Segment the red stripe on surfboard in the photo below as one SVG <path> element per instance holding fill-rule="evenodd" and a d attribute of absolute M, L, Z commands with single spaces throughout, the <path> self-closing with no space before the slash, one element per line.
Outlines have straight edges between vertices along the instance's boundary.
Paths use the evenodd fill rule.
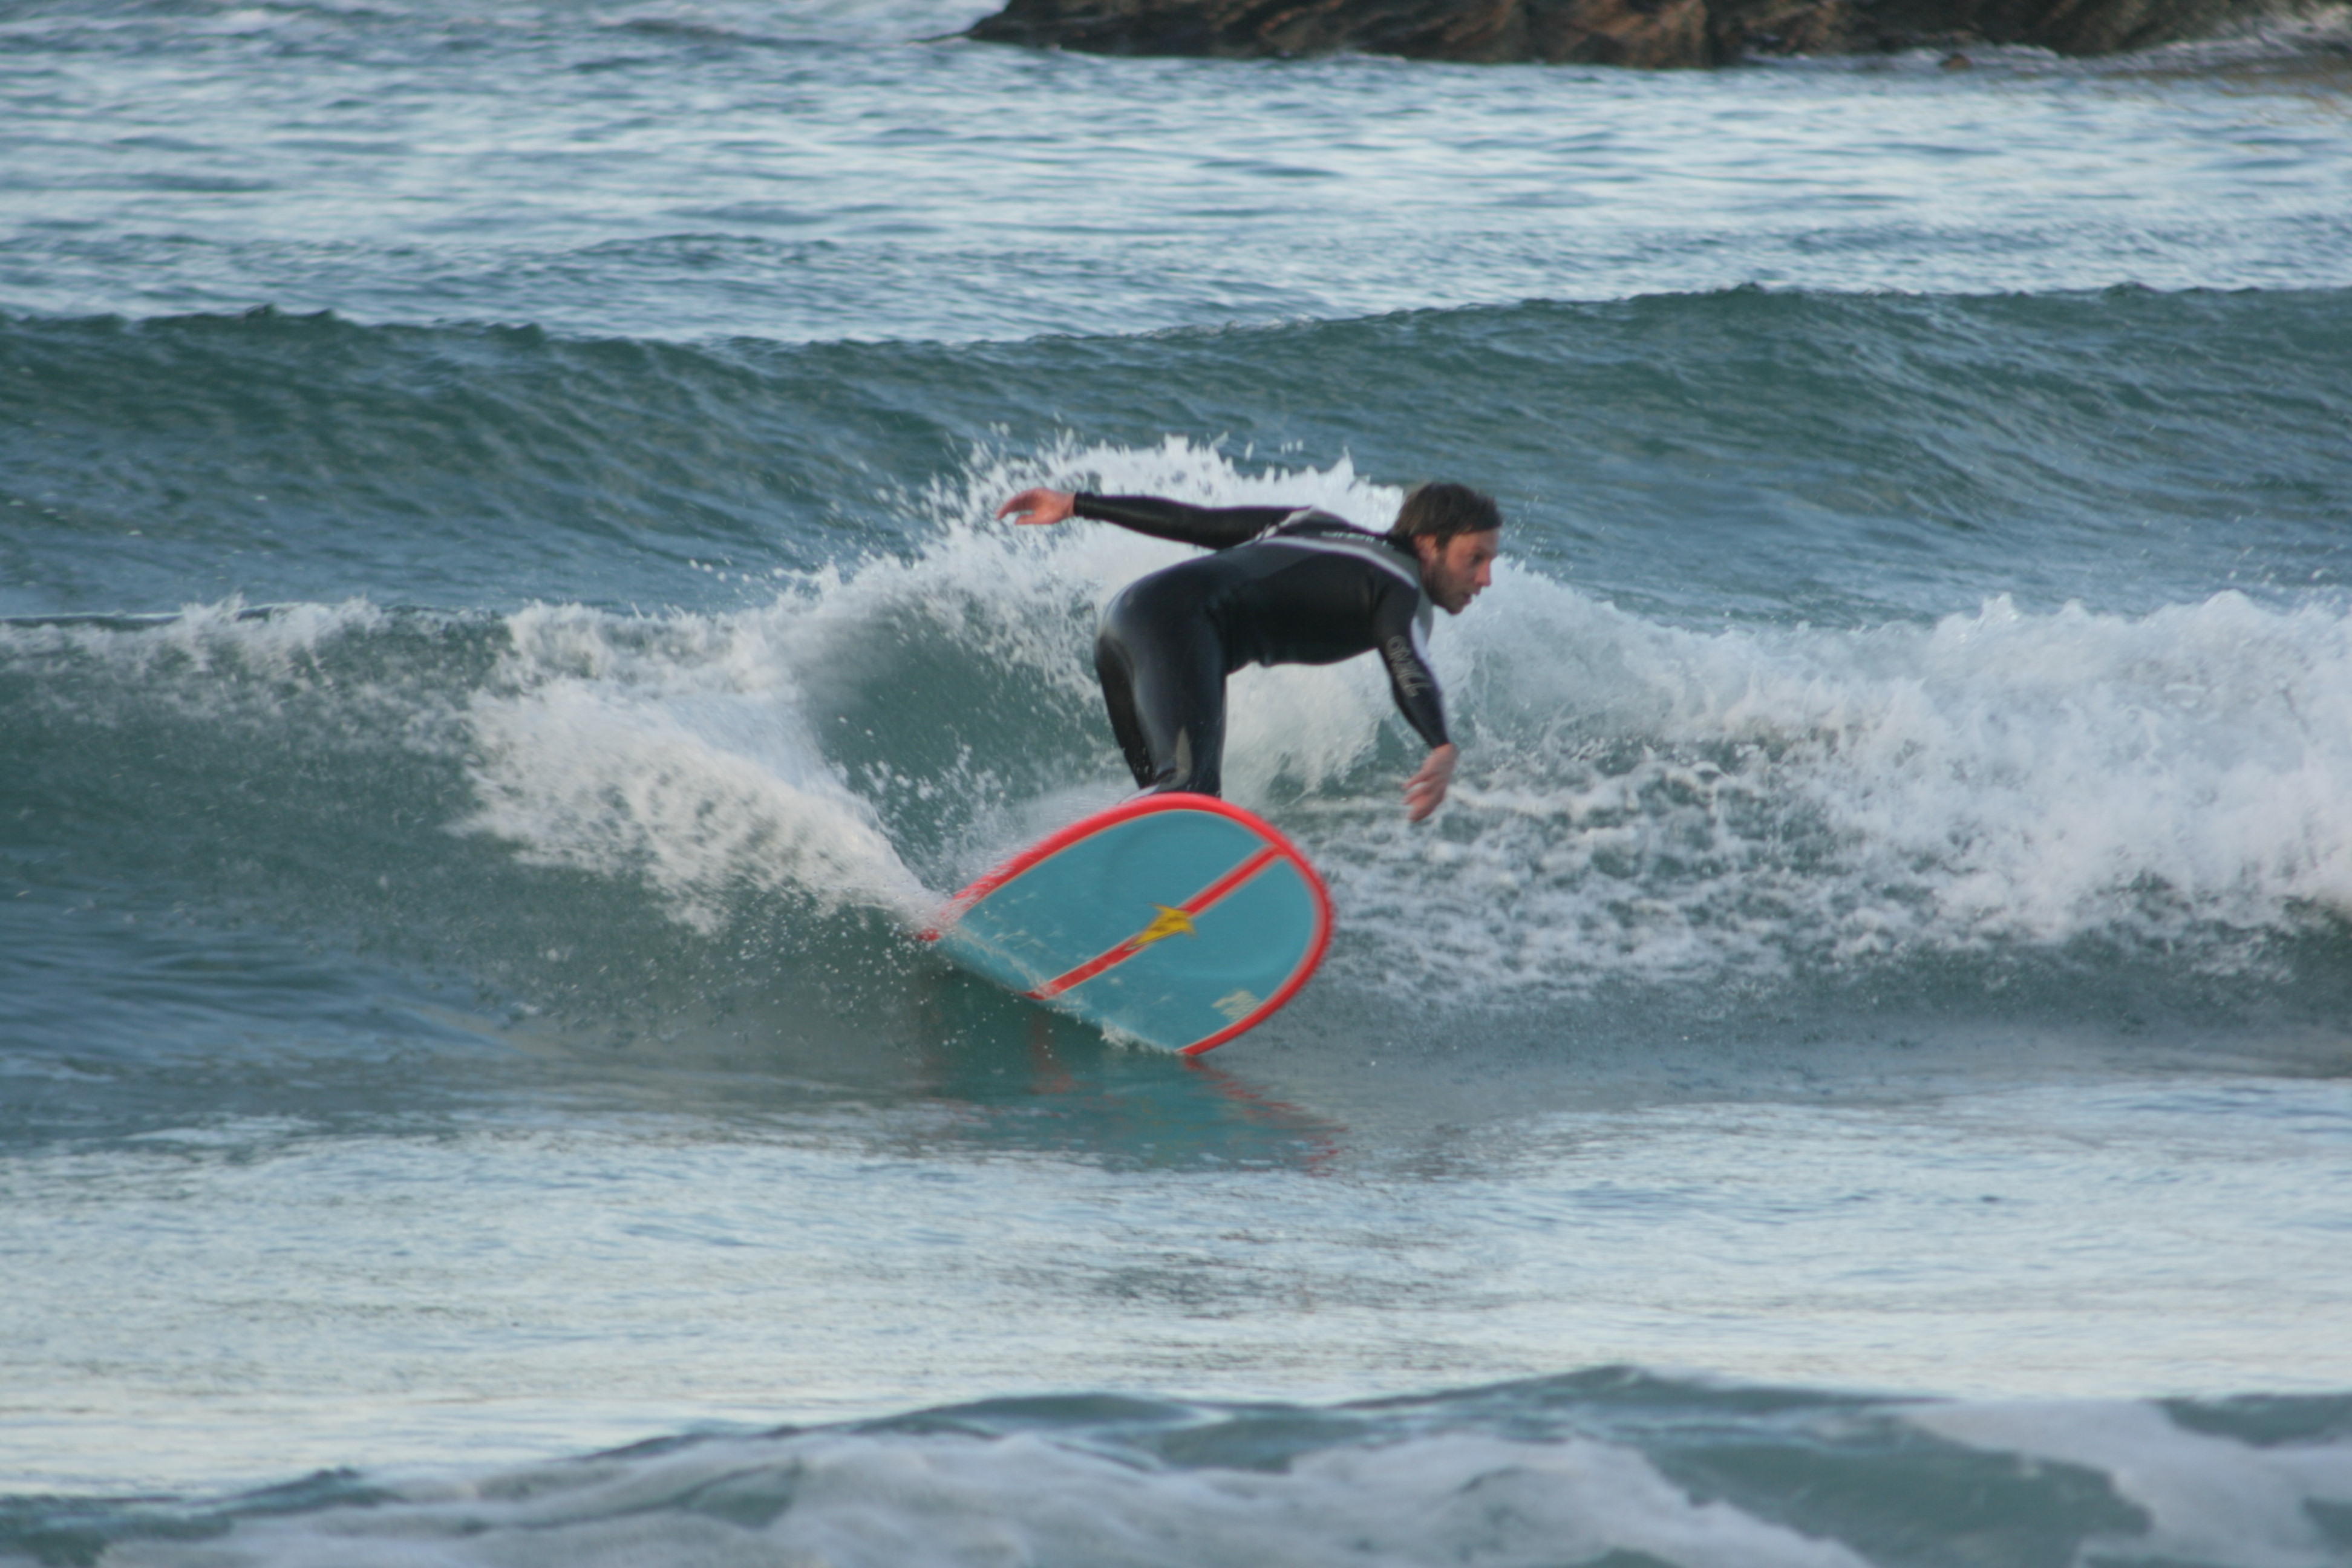
<path fill-rule="evenodd" d="M 1310 882 L 1320 883 L 1308 864 L 1276 830 L 1254 815 L 1218 797 L 1185 792 L 1159 792 L 1140 795 L 1060 829 L 959 891 L 940 910 L 929 927 L 917 933 L 919 941 L 934 941 L 967 910 L 1047 858 L 1076 843 L 1133 818 L 1173 808 L 1224 816 L 1246 827 L 1263 842 L 1275 844 L 1284 855 L 1307 871 Z"/>
<path fill-rule="evenodd" d="M 1180 1048 L 1180 1055 L 1197 1057 L 1248 1031 L 1286 1004 L 1316 972 L 1328 946 L 1332 921 L 1328 893 L 1313 868 L 1285 843 L 1282 847 L 1286 858 L 1302 871 L 1302 879 L 1313 895 L 1317 913 L 1315 933 L 1310 948 L 1285 984 L 1251 1013 L 1220 1031 Z"/>
<path fill-rule="evenodd" d="M 1144 794 L 1064 827 L 968 886 L 947 903 L 929 928 L 917 932 L 919 941 L 933 942 L 964 912 L 1009 882 L 1076 842 L 1130 819 L 1164 810 L 1185 809 L 1224 816 L 1243 826 L 1294 867 L 1313 898 L 1316 929 L 1308 950 L 1283 986 L 1244 1017 L 1205 1037 L 1177 1049 L 1184 1056 L 1198 1056 L 1245 1033 L 1289 1001 L 1315 973 L 1327 952 L 1331 934 L 1332 912 L 1328 889 L 1313 867 L 1281 833 L 1253 814 L 1216 797 L 1183 792 Z"/>
<path fill-rule="evenodd" d="M 1139 933 L 1027 994 L 1032 1000 L 1045 1001 L 1063 994 L 1135 955 L 1150 944 Z M 1269 844 L 1176 908 L 1189 918 L 1202 913 L 1282 856 L 1280 850 Z"/>

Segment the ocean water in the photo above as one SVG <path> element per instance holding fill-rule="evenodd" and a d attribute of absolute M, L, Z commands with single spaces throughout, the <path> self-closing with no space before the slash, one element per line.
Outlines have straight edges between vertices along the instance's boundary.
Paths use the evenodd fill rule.
<path fill-rule="evenodd" d="M 2097 63 L 2003 50 L 1663 75 L 1375 61 L 1120 61 L 941 42 L 985 7 L 940 0 L 0 1 L 0 1562 L 58 1564 L 1338 1564 L 2284 1568 L 2352 1563 L 2352 32 L 2331 12 L 2217 43 Z M 908 931 L 1010 847 L 1128 791 L 1087 662 L 1099 605 L 1181 549 L 1093 524 L 1015 531 L 989 514 L 1025 483 L 1323 506 L 1374 525 L 1426 477 L 1489 488 L 1510 520 L 1496 587 L 1433 641 L 1465 762 L 1441 816 L 1409 827 L 1397 793 L 1417 753 L 1369 663 L 1235 679 L 1228 788 L 1296 837 L 1331 880 L 1338 931 L 1325 971 L 1275 1022 L 1194 1063 L 1113 1044 L 944 968 Z"/>

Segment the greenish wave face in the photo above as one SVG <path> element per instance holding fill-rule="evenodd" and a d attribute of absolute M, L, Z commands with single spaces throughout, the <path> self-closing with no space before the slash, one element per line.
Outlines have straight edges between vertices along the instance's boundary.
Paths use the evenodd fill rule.
<path fill-rule="evenodd" d="M 1845 626 L 1941 616 L 2001 593 L 2030 605 L 2141 612 L 2231 588 L 2275 597 L 2343 585 L 2340 366 L 2352 348 L 2352 310 L 2340 291 L 2161 294 L 2131 289 L 2047 297 L 1919 298 L 1734 291 L 1590 305 L 1540 303 L 1243 330 L 997 344 L 677 344 L 554 337 L 534 330 L 369 328 L 322 316 L 7 321 L 0 333 L 0 445 L 13 567 L 5 607 L 17 615 L 171 610 L 191 596 L 499 608 L 541 599 L 652 609 L 752 605 L 786 577 L 917 550 L 993 505 L 988 486 L 1041 471 L 1091 478 L 1083 453 L 1190 442 L 1225 455 L 1237 479 L 1341 463 L 1386 487 L 1458 473 L 1504 499 L 1523 563 L 1675 624 L 1796 619 Z"/>
<path fill-rule="evenodd" d="M 1952 1009 L 2132 1037 L 2245 1016 L 2316 1024 L 2341 1007 L 2352 853 L 2318 781 L 2352 763 L 2336 721 L 2352 658 L 2340 590 L 2346 296 L 2116 293 L 2032 300 L 1832 299 L 1753 292 L 1013 347 L 665 345 L 275 318 L 10 323 L 12 539 L 42 602 L 0 629 L 10 854 L 50 905 L 88 886 L 201 930 L 250 918 L 478 992 L 457 1011 L 592 1042 L 672 1036 L 729 1008 L 844 1039 L 870 1029 L 916 1053 L 964 1029 L 935 1017 L 941 976 L 903 938 L 933 903 L 1019 843 L 1125 790 L 1087 666 L 1094 616 L 1117 587 L 1181 552 L 1102 527 L 1016 531 L 988 514 L 1024 482 L 1322 506 L 1377 524 L 1423 472 L 1488 484 L 1511 517 L 1501 582 L 1436 643 L 1470 761 L 1445 819 L 1409 832 L 1391 802 L 1411 752 L 1370 668 L 1248 670 L 1234 681 L 1234 793 L 1294 830 L 1331 878 L 1343 914 L 1331 969 L 1276 1035 L 1333 1051 L 1435 1033 L 1612 1047 L 1594 1006 L 1718 1039 L 1760 1010 L 1906 1030 Z M 1269 384 L 1333 407 L 1267 450 Z M 226 597 L 173 614 L 138 588 L 210 571 Z M 1022 1029 L 1018 1009 L 977 1005 L 982 1034 Z M 1365 473 L 1339 440 L 1343 422 L 1382 463 Z M 1082 437 L 1045 400 L 1088 403 Z M 985 410 L 1035 406 L 1025 425 L 988 426 Z"/>

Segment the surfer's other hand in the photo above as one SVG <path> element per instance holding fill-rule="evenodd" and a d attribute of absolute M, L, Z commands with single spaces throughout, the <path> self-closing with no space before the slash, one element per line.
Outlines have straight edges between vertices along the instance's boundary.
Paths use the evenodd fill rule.
<path fill-rule="evenodd" d="M 1011 515 L 1018 524 L 1051 524 L 1066 521 L 1073 515 L 1074 494 L 1041 488 L 1032 488 L 1019 492 L 1001 506 L 995 515 L 1001 519 Z"/>
<path fill-rule="evenodd" d="M 1403 785 L 1409 821 L 1418 823 L 1433 814 L 1445 798 L 1458 757 L 1458 749 L 1450 742 L 1433 749 L 1420 768 Z"/>

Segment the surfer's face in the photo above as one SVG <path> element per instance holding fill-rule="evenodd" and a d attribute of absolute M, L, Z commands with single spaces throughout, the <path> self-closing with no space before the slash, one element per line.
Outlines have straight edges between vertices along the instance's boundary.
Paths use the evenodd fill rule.
<path fill-rule="evenodd" d="M 1477 595 L 1491 584 L 1493 563 L 1499 552 L 1499 529 L 1479 532 L 1456 534 L 1442 542 L 1423 535 L 1412 542 L 1422 563 L 1423 583 L 1432 601 L 1450 614 L 1458 615 Z"/>

